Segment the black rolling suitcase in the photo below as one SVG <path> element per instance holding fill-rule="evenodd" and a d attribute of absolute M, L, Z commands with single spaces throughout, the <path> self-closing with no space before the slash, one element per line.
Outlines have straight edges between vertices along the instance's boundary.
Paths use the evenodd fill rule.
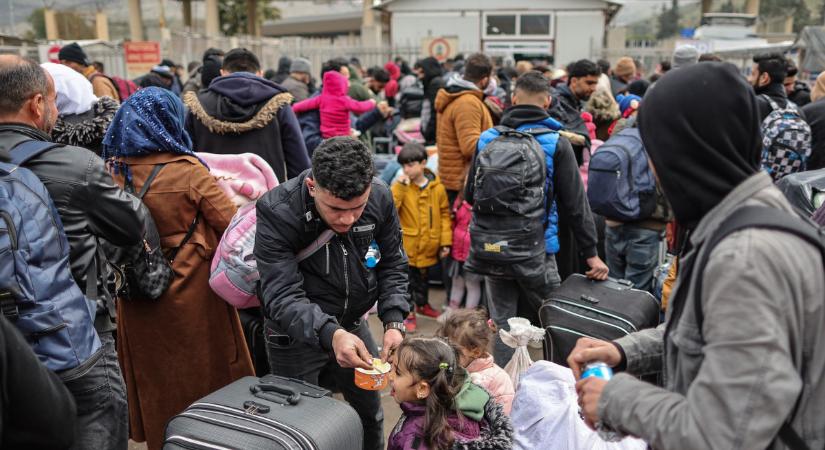
<path fill-rule="evenodd" d="M 201 399 L 170 420 L 167 425 L 163 450 L 193 449 L 296 450 L 357 450 L 362 448 L 363 432 L 359 416 L 348 404 L 332 398 L 327 390 L 301 381 L 267 374 L 264 378 L 245 377 Z"/>
<path fill-rule="evenodd" d="M 265 324 L 261 307 L 238 309 L 239 317 L 245 337 L 245 340 L 251 356 L 255 373 L 259 378 L 270 373 L 270 368 L 268 360 L 267 349 L 264 333 Z"/>
<path fill-rule="evenodd" d="M 646 291 L 632 289 L 629 281 L 621 280 L 593 281 L 580 274 L 573 274 L 564 281 L 543 304 L 539 311 L 541 325 L 545 330 L 544 359 L 566 366 L 566 359 L 580 337 L 588 337 L 605 340 L 613 340 L 639 330 L 658 326 L 660 305 L 653 296 Z"/>

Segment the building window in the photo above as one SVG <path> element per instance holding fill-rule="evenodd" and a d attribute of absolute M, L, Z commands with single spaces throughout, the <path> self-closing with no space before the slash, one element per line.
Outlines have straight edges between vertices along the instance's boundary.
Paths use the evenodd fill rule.
<path fill-rule="evenodd" d="M 522 14 L 520 17 L 520 35 L 533 35 L 548 36 L 550 33 L 550 16 L 547 14 Z"/>
<path fill-rule="evenodd" d="M 486 34 L 491 36 L 516 35 L 516 15 L 488 15 L 486 18 Z"/>
<path fill-rule="evenodd" d="M 542 38 L 553 39 L 553 15 L 551 12 L 539 11 L 528 11 L 530 12 L 518 13 L 514 12 L 509 14 L 497 13 L 484 14 L 484 38 L 531 39 Z"/>

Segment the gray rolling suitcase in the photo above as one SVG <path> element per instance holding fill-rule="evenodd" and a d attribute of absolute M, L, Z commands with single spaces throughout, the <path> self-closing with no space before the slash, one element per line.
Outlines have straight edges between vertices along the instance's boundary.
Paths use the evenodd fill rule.
<path fill-rule="evenodd" d="M 355 410 L 345 403 L 331 397 L 329 391 L 314 385 L 298 380 L 270 375 L 261 378 L 245 377 L 197 401 L 181 413 L 171 419 L 167 425 L 163 450 L 189 449 L 202 450 L 230 449 L 263 450 L 357 450 L 362 448 L 363 432 L 360 419 Z"/>

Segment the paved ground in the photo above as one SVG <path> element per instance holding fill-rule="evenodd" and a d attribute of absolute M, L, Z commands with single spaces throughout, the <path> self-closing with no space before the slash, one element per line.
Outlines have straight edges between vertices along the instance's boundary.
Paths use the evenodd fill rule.
<path fill-rule="evenodd" d="M 382 402 L 385 417 L 384 424 L 385 436 L 388 436 L 400 417 L 401 411 L 394 399 L 389 396 L 389 387 L 382 394 Z M 416 335 L 434 335 L 438 325 L 435 319 L 419 316 L 417 322 L 417 328 Z M 445 293 L 443 288 L 430 288 L 430 303 L 435 307 L 440 310 L 445 302 Z M 379 346 L 383 335 L 381 323 L 374 314 L 369 321 L 370 328 Z M 130 441 L 129 450 L 146 450 L 145 444 L 137 443 Z"/>

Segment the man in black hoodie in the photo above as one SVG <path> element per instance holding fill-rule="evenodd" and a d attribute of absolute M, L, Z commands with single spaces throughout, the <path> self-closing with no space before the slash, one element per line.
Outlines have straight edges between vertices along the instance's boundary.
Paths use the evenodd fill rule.
<path fill-rule="evenodd" d="M 253 53 L 246 49 L 238 48 L 227 53 L 223 61 L 221 76 L 213 80 L 207 89 L 199 93 L 189 92 L 184 96 L 184 102 L 189 109 L 185 126 L 192 139 L 194 148 L 198 151 L 227 154 L 253 153 L 259 155 L 270 164 L 281 183 L 310 167 L 310 162 L 298 122 L 290 106 L 293 97 L 281 86 L 263 78 L 259 61 Z"/>
<path fill-rule="evenodd" d="M 445 86 L 442 69 L 440 63 L 433 57 L 429 57 L 418 61 L 415 65 L 414 70 L 423 85 L 424 91 L 424 99 L 422 103 L 421 120 L 421 127 L 426 145 L 434 145 L 436 142 L 436 113 L 434 108 L 435 98 L 439 90 Z"/>

